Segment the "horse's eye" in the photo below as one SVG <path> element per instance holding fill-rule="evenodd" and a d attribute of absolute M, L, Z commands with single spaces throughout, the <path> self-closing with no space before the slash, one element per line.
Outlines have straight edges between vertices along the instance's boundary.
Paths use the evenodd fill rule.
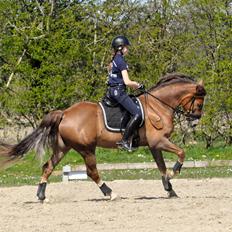
<path fill-rule="evenodd" d="M 203 104 L 197 104 L 198 108 L 201 110 L 203 108 Z"/>

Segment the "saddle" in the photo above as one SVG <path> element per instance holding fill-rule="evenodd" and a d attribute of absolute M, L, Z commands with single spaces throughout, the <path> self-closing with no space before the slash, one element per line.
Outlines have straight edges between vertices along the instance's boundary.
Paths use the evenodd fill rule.
<path fill-rule="evenodd" d="M 127 111 L 117 102 L 106 94 L 102 100 L 99 104 L 102 110 L 103 114 L 104 122 L 105 126 L 109 131 L 114 132 L 123 132 L 125 129 L 131 117 L 130 113 Z M 144 122 L 144 113 L 142 105 L 139 99 L 134 96 L 130 96 L 136 105 L 141 109 L 142 113 L 142 120 L 139 127 L 143 127 L 142 126 Z"/>

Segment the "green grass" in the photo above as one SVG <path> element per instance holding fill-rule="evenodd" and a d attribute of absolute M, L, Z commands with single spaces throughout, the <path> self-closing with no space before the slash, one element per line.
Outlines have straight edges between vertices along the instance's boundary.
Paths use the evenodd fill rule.
<path fill-rule="evenodd" d="M 140 179 L 149 180 L 159 180 L 161 179 L 159 171 L 156 169 L 141 169 L 139 170 L 121 170 L 103 171 L 99 171 L 101 176 L 103 180 L 107 181 L 111 181 L 119 179 L 122 180 L 136 180 Z M 178 175 L 174 178 L 192 178 L 196 179 L 209 178 L 217 177 L 219 178 L 232 177 L 232 167 L 210 167 L 206 168 L 189 168 L 187 169 L 183 168 L 180 175 Z M 40 175 L 34 174 L 26 175 L 22 173 L 5 172 L 7 173 L 1 174 L 0 183 L 1 187 L 13 186 L 30 185 L 37 185 L 40 179 Z M 60 182 L 63 178 L 60 176 L 51 176 L 48 182 Z"/>
<path fill-rule="evenodd" d="M 41 163 L 34 158 L 34 154 L 30 153 L 15 165 L 4 170 L 0 171 L 0 186 L 9 186 L 16 185 L 37 184 L 40 178 L 42 165 L 45 161 Z M 153 162 L 153 159 L 148 148 L 141 148 L 132 153 L 119 150 L 114 150 L 98 148 L 96 154 L 98 164 L 99 163 L 124 163 L 128 162 L 132 163 L 147 162 Z M 199 145 L 184 146 L 186 153 L 186 160 L 232 160 L 232 146 L 224 147 L 219 145 L 208 149 L 205 149 L 201 144 Z M 151 170 L 129 170 L 105 171 L 101 171 L 101 175 L 107 180 L 122 179 L 149 179 L 160 178 L 159 172 L 156 170 Z M 228 167 L 219 167 L 221 168 L 191 169 L 184 169 L 180 177 L 186 178 L 223 177 L 232 177 L 231 170 L 232 168 Z M 79 165 L 84 163 L 80 155 L 73 151 L 70 151 L 56 168 L 56 170 L 62 170 L 62 167 L 67 164 L 74 166 Z M 174 161 L 178 158 L 174 154 L 164 153 L 165 160 Z M 61 177 L 52 175 L 49 180 L 53 182 L 61 181 Z M 49 157 L 48 155 L 45 160 Z"/>
<path fill-rule="evenodd" d="M 144 147 L 139 149 L 132 153 L 127 152 L 122 150 L 98 148 L 96 152 L 97 162 L 100 163 L 132 163 L 149 162 L 153 162 L 153 158 L 148 148 Z M 216 146 L 208 149 L 206 149 L 201 145 L 198 146 L 191 145 L 183 147 L 186 153 L 186 160 L 228 160 L 232 160 L 232 146 L 224 147 L 220 146 Z M 59 168 L 65 164 L 75 165 L 79 164 L 83 164 L 83 161 L 80 155 L 79 155 L 74 151 L 70 151 L 64 158 L 61 164 L 57 167 Z M 164 153 L 164 158 L 169 161 L 173 161 L 177 160 L 177 155 L 165 152 Z"/>
<path fill-rule="evenodd" d="M 139 170 L 122 170 L 102 171 L 100 172 L 101 174 L 104 178 L 104 180 L 109 180 L 107 181 L 118 179 L 132 180 L 137 179 L 148 179 L 152 180 L 153 179 L 161 179 L 159 171 L 156 169 L 143 169 Z M 189 168 L 187 169 L 183 168 L 180 175 L 178 175 L 174 178 L 195 178 L 199 179 L 203 178 L 224 177 L 232 177 L 232 167 L 209 167 L 207 168 Z"/>

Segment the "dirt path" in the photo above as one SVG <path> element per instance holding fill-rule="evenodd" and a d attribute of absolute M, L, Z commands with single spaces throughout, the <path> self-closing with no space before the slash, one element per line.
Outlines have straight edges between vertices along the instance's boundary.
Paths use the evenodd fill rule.
<path fill-rule="evenodd" d="M 89 232 L 122 232 L 126 231 L 137 232 L 181 231 L 196 232 L 227 232 L 232 231 L 232 178 L 228 179 L 186 180 L 172 180 L 173 185 L 180 198 L 174 199 L 167 199 L 162 187 L 160 181 L 149 181 L 145 180 L 129 181 L 119 181 L 108 182 L 108 185 L 123 198 L 114 202 L 107 201 L 93 182 L 75 182 L 52 184 L 48 185 L 47 191 L 47 195 L 50 201 L 43 204 L 37 202 L 34 196 L 37 189 L 37 186 L 29 186 L 5 188 L 0 188 L 0 232 L 74 232 L 78 231 Z"/>

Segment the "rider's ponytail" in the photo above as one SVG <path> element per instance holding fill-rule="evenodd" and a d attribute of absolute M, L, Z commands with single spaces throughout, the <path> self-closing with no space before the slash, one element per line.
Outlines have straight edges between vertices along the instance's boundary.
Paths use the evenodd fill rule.
<path fill-rule="evenodd" d="M 111 57 L 110 63 L 108 65 L 107 70 L 108 68 L 108 72 L 109 74 L 112 70 L 113 64 L 113 60 L 117 53 L 118 52 L 114 50 Z"/>
<path fill-rule="evenodd" d="M 107 69 L 109 74 L 111 72 L 113 65 L 113 61 L 115 56 L 119 53 L 122 55 L 123 55 L 123 52 L 120 50 L 114 50 L 111 57 L 110 64 L 109 62 Z"/>

